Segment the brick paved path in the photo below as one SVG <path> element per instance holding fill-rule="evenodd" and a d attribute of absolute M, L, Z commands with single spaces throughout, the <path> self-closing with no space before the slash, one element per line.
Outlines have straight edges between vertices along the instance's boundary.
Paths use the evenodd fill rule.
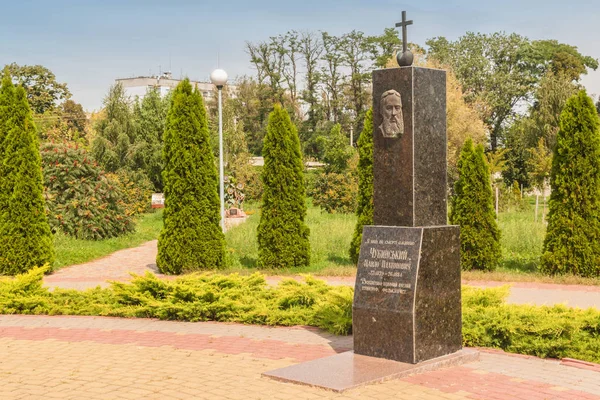
<path fill-rule="evenodd" d="M 45 278 L 46 286 L 80 289 L 98 286 L 108 286 L 107 280 L 113 280 L 124 281 L 130 279 L 130 273 L 144 274 L 147 270 L 164 277 L 163 275 L 158 274 L 155 262 L 157 251 L 157 240 L 146 243 L 136 248 L 121 250 L 101 259 L 79 265 L 64 268 Z M 563 285 L 519 282 L 521 283 L 512 283 L 511 293 L 508 299 L 508 303 L 547 305 L 565 303 L 570 306 L 583 308 L 592 307 L 600 308 L 600 286 Z M 321 277 L 331 284 L 346 285 L 354 286 L 354 277 Z M 468 284 L 481 287 L 490 287 L 508 284 L 504 282 L 476 282 L 468 282 Z M 279 277 L 270 277 L 268 281 L 274 283 L 280 279 Z"/>
<path fill-rule="evenodd" d="M 91 317 L 0 316 L 0 399 L 323 399 L 600 399 L 600 370 L 576 368 L 551 360 L 484 352 L 478 362 L 369 386 L 339 394 L 320 389 L 277 382 L 260 376 L 262 372 L 329 355 L 352 348 L 351 337 L 338 337 L 305 327 L 275 328 L 234 324 L 169 322 L 144 319 L 126 319 Z"/>

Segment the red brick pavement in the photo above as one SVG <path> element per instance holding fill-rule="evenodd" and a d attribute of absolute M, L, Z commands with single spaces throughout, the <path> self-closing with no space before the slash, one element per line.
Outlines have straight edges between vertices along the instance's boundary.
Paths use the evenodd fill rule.
<path fill-rule="evenodd" d="M 136 383 L 136 374 L 126 374 L 127 382 L 120 382 L 120 374 L 110 369 L 117 364 L 121 370 L 142 371 L 158 392 L 169 390 L 169 398 L 182 394 L 173 389 L 174 382 L 162 382 L 168 369 L 197 369 L 197 375 L 191 374 L 181 383 L 189 386 L 195 377 L 205 376 L 218 367 L 220 371 L 212 383 L 221 387 L 209 393 L 193 392 L 188 398 L 261 398 L 261 391 L 276 399 L 316 398 L 399 399 L 407 398 L 428 399 L 600 399 L 600 371 L 584 370 L 537 358 L 483 352 L 481 361 L 409 377 L 355 390 L 341 396 L 317 389 L 272 382 L 260 377 L 260 373 L 281 366 L 327 356 L 346 350 L 335 343 L 336 339 L 315 329 L 258 327 L 234 324 L 169 322 L 156 320 L 89 317 L 0 316 L 0 343 L 5 348 L 0 365 L 0 383 L 4 384 L 8 398 L 35 398 L 59 383 L 47 378 L 58 359 L 67 364 L 60 373 L 60 385 L 70 397 L 103 389 L 104 398 L 117 398 L 115 393 L 121 393 L 123 398 L 140 398 L 145 387 Z M 180 352 L 197 355 L 183 368 L 169 361 L 171 353 L 175 363 L 186 359 Z M 256 386 L 258 393 L 244 395 L 244 385 Z M 37 360 L 32 370 L 27 368 L 26 359 Z M 101 389 L 94 386 L 95 381 L 103 381 Z M 26 353 L 31 348 L 44 354 Z M 236 386 L 236 377 L 239 372 L 241 385 Z M 144 362 L 137 359 L 148 353 Z M 0 394 L 4 393 L 0 384 Z"/>

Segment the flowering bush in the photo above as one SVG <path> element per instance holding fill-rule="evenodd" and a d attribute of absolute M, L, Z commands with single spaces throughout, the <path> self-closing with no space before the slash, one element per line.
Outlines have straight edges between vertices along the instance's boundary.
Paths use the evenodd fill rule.
<path fill-rule="evenodd" d="M 49 213 L 48 217 L 53 232 L 60 230 L 79 239 L 103 239 L 117 236 L 135 230 L 131 217 L 127 215 L 121 192 L 117 186 L 107 178 L 105 174 L 91 158 L 84 149 L 72 144 L 66 144 L 45 143 L 41 148 L 44 179 L 44 192 Z"/>

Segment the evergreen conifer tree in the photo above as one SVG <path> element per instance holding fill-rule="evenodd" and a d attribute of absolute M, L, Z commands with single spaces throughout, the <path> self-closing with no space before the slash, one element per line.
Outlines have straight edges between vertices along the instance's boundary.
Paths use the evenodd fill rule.
<path fill-rule="evenodd" d="M 262 176 L 264 191 L 262 200 L 261 217 L 258 229 L 259 265 L 264 268 L 283 268 L 308 266 L 310 262 L 309 228 L 305 225 L 304 220 L 306 215 L 305 188 L 302 159 L 299 140 L 296 128 L 292 123 L 288 114 L 280 105 L 276 105 L 273 111 L 270 115 L 262 153 L 265 163 Z"/>
<path fill-rule="evenodd" d="M 552 162 L 551 183 L 552 190 L 549 205 L 548 224 L 540 267 L 543 272 L 551 274 L 570 273 L 582 276 L 600 276 L 600 144 L 599 119 L 592 100 L 588 97 L 585 91 L 581 91 L 567 101 L 560 118 L 560 128 Z"/>
<path fill-rule="evenodd" d="M 0 274 L 14 275 L 47 263 L 52 264 L 54 260 L 53 239 L 45 212 L 45 201 L 43 195 L 43 182 L 37 134 L 25 89 L 20 86 L 14 90 L 13 104 L 10 108 L 12 115 L 3 125 L 6 131 L 2 146 L 4 150 L 2 162 L 2 181 L 3 203 L 0 212 Z M 3 93 L 3 98 L 0 103 L 6 107 L 7 99 L 4 95 L 12 91 L 9 86 Z M 4 80 L 3 85 L 12 86 Z"/>
<path fill-rule="evenodd" d="M 357 213 L 357 222 L 349 251 L 351 260 L 356 264 L 358 263 L 359 254 L 362 237 L 363 226 L 373 224 L 373 120 L 372 109 L 369 109 L 366 114 L 363 129 L 357 142 L 359 155 L 358 172 L 359 183 Z"/>
<path fill-rule="evenodd" d="M 197 270 L 219 268 L 224 266 L 225 241 L 220 226 L 220 210 L 218 192 L 218 176 L 211 148 L 205 109 L 202 97 L 198 90 L 193 90 L 189 80 L 185 79 L 178 85 L 173 94 L 167 117 L 164 141 L 164 165 L 163 178 L 165 198 L 165 207 L 163 217 L 164 224 L 158 243 L 157 266 L 162 273 L 176 274 Z"/>
<path fill-rule="evenodd" d="M 168 98 L 162 99 L 158 88 L 150 88 L 147 92 L 141 102 L 136 104 L 134 111 L 137 127 L 137 135 L 131 151 L 132 155 L 132 161 L 131 166 L 133 169 L 142 170 L 151 181 L 156 191 L 162 192 L 163 188 L 162 176 L 161 175 L 163 167 L 162 157 L 163 143 L 163 136 L 165 127 L 166 115 L 168 108 Z"/>
<path fill-rule="evenodd" d="M 13 116 L 15 89 L 7 69 L 5 69 L 0 87 L 0 216 L 8 201 L 7 197 L 9 192 L 9 188 L 5 186 L 7 173 L 4 170 L 4 161 L 5 146 L 4 141 L 8 133 L 10 124 L 9 123 L 10 118 Z"/>
<path fill-rule="evenodd" d="M 474 146 L 472 141 L 469 137 L 463 146 L 458 163 L 459 178 L 455 184 L 455 195 L 452 200 L 452 207 L 450 217 L 451 224 L 460 225 L 461 247 L 461 266 L 463 270 L 477 269 L 482 270 L 494 270 L 501 258 L 500 233 L 495 217 L 490 171 L 484 155 L 483 145 Z"/>
<path fill-rule="evenodd" d="M 104 109 L 106 113 L 106 117 L 100 120 L 96 126 L 97 135 L 92 144 L 92 153 L 95 159 L 106 172 L 115 172 L 120 169 L 132 164 L 132 145 L 137 136 L 137 127 L 129 99 L 122 84 L 118 83 L 110 87 L 107 97 L 103 100 Z"/>

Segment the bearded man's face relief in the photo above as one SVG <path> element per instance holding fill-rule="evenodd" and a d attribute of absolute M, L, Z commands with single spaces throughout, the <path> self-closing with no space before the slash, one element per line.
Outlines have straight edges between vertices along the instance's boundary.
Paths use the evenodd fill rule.
<path fill-rule="evenodd" d="M 390 90 L 383 93 L 380 104 L 383 121 L 379 128 L 380 128 L 384 137 L 397 137 L 404 133 L 402 106 L 400 94 L 394 90 Z"/>

